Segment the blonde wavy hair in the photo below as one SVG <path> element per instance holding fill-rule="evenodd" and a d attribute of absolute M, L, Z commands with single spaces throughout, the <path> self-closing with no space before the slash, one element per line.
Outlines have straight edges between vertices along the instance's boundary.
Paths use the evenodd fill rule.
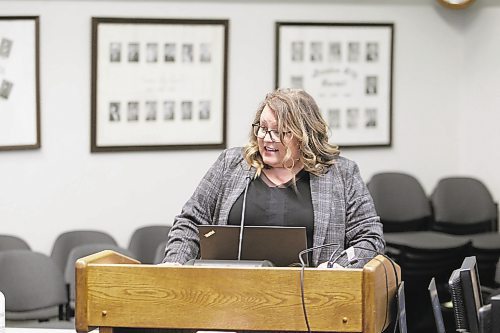
<path fill-rule="evenodd" d="M 284 132 L 290 132 L 292 136 L 297 139 L 300 153 L 299 159 L 304 166 L 304 170 L 316 175 L 320 175 L 326 173 L 329 167 L 335 163 L 335 159 L 340 154 L 338 146 L 333 145 L 328 142 L 328 127 L 322 116 L 314 99 L 302 89 L 279 89 L 268 94 L 257 110 L 253 123 L 259 123 L 262 112 L 266 105 L 274 112 L 277 119 L 281 142 L 285 145 L 286 151 L 283 163 L 290 171 L 296 163 L 292 158 L 292 151 L 284 139 Z M 256 177 L 260 175 L 262 169 L 266 167 L 259 152 L 257 138 L 251 130 L 249 143 L 245 146 L 244 153 L 244 158 L 249 164 L 257 169 Z"/>

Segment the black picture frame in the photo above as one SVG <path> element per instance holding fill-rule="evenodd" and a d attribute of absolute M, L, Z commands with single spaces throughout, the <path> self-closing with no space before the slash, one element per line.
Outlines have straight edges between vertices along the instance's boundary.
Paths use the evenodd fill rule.
<path fill-rule="evenodd" d="M 158 150 L 221 149 L 226 147 L 227 77 L 229 20 L 224 19 L 164 19 L 92 17 L 91 152 L 147 151 Z"/>
<path fill-rule="evenodd" d="M 24 150 L 41 149 L 40 103 L 39 43 L 39 16 L 0 16 L 0 111 L 0 151 Z"/>
<path fill-rule="evenodd" d="M 331 132 L 330 141 L 344 148 L 392 147 L 392 99 L 393 89 L 394 23 L 342 23 L 320 22 L 276 22 L 276 29 L 275 88 L 303 88 L 315 98 Z"/>

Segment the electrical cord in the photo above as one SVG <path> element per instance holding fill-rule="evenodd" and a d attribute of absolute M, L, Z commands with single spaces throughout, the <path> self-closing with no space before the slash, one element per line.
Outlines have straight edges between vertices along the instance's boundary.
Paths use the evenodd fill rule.
<path fill-rule="evenodd" d="M 399 289 L 400 285 L 397 270 L 393 260 L 386 255 L 377 251 L 375 245 L 371 241 L 367 241 L 373 246 L 373 249 L 368 248 L 363 246 L 352 246 L 353 249 L 358 249 L 368 251 L 382 256 L 388 260 L 391 264 L 396 282 L 396 300 L 399 307 L 399 299 L 397 291 Z M 381 263 L 385 273 L 385 277 L 386 285 L 385 283 L 386 293 L 386 309 L 384 322 L 384 326 L 386 326 L 389 315 L 389 280 L 387 270 L 385 266 L 382 261 L 374 257 L 370 258 L 354 258 L 353 260 L 349 260 L 348 266 L 356 263 L 360 261 L 366 259 L 374 259 Z M 394 326 L 394 331 L 395 333 L 399 323 L 399 310 L 396 313 L 396 320 Z M 347 253 L 345 249 L 341 254 L 336 257 L 329 265 L 333 266 L 338 259 L 343 255 Z"/>
<path fill-rule="evenodd" d="M 326 244 L 320 245 L 311 247 L 301 251 L 298 255 L 301 266 L 304 267 L 305 265 L 305 263 L 303 259 L 303 255 L 312 251 L 316 249 L 322 248 L 330 246 L 337 246 L 336 252 L 339 248 L 339 244 L 337 243 L 328 243 Z"/>
<path fill-rule="evenodd" d="M 327 263 L 327 268 L 333 268 L 333 264 L 339 259 L 343 252 L 341 252 L 334 260 L 333 258 L 336 253 L 340 250 L 340 247 L 333 252 L 329 258 L 328 262 Z"/>
<path fill-rule="evenodd" d="M 399 302 L 399 299 L 397 291 L 399 289 L 400 285 L 396 267 L 394 262 L 391 258 L 384 254 L 376 250 L 374 245 L 370 240 L 369 243 L 375 248 L 373 249 L 361 246 L 352 246 L 353 249 L 360 249 L 364 250 L 381 255 L 389 261 L 393 269 L 396 285 L 396 301 Z M 382 261 L 374 257 L 372 258 L 364 257 L 362 258 L 354 258 L 354 260 L 350 260 L 348 266 L 365 259 L 372 259 L 376 260 L 381 263 L 385 273 L 386 283 L 386 313 L 383 327 L 386 325 L 388 317 L 389 309 L 389 298 L 388 273 L 386 268 Z M 397 311 L 396 316 L 394 328 L 394 333 L 395 333 L 399 323 L 399 311 Z M 338 256 L 332 261 L 331 266 L 336 263 L 336 262 L 342 255 L 346 254 L 346 249 Z M 330 261 L 328 264 L 330 265 Z"/>
<path fill-rule="evenodd" d="M 333 252 L 335 253 L 337 252 L 339 248 L 339 244 L 335 243 L 327 243 L 329 244 L 325 244 L 317 246 L 312 247 L 304 250 L 299 253 L 299 258 L 301 265 L 300 277 L 301 297 L 302 307 L 305 321 L 308 333 L 311 333 L 311 331 L 307 313 L 305 302 L 304 281 L 304 277 L 305 269 L 306 265 L 303 258 L 303 255 L 317 249 L 329 246 L 337 246 L 337 249 Z"/>
<path fill-rule="evenodd" d="M 336 252 L 341 248 L 339 248 L 334 252 L 333 252 L 329 259 L 327 263 L 327 267 L 330 268 L 334 267 L 333 266 L 337 261 L 343 254 L 346 254 L 346 250 L 342 251 L 341 254 L 334 259 L 333 259 Z M 374 249 L 363 248 L 362 246 L 358 246 L 354 245 L 350 247 L 355 248 L 365 249 L 372 252 L 379 254 L 380 254 L 377 250 L 377 248 L 371 239 L 364 239 L 361 241 L 364 241 L 370 244 L 373 248 Z"/>
<path fill-rule="evenodd" d="M 303 259 L 303 255 L 316 249 L 335 245 L 340 246 L 336 243 L 330 243 L 318 246 L 317 246 L 304 250 L 299 253 L 299 258 L 301 265 L 300 277 L 301 297 L 304 317 L 307 328 L 307 332 L 311 333 L 311 330 L 308 318 L 305 302 L 304 279 L 305 269 L 306 265 Z M 371 260 L 373 259 L 381 263 L 385 273 L 386 287 L 386 312 L 383 327 L 387 324 L 389 313 L 389 285 L 387 268 L 380 259 L 373 257 L 363 257 L 361 258 L 355 258 L 351 260 L 346 268 L 355 263 L 364 260 Z M 373 249 L 361 246 L 352 246 L 352 248 L 365 250 L 376 254 L 381 255 L 389 261 L 393 269 L 396 285 L 396 290 L 399 290 L 400 284 L 396 267 L 394 261 L 386 255 L 377 251 L 375 245 L 370 241 L 368 242 L 375 248 Z M 345 250 L 334 258 L 335 254 L 341 249 L 338 246 L 333 252 L 328 261 L 327 266 L 329 269 L 336 263 L 339 258 L 346 254 Z M 399 323 L 399 310 L 397 313 L 394 328 L 394 333 L 395 333 Z M 396 300 L 399 302 L 397 291 L 396 293 Z"/>

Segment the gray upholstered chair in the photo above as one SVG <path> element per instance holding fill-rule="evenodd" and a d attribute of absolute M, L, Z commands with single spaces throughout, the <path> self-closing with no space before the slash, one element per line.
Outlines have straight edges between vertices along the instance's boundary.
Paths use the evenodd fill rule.
<path fill-rule="evenodd" d="M 417 179 L 409 174 L 394 172 L 386 172 L 373 175 L 368 184 L 368 189 L 373 198 L 377 213 L 380 217 L 384 227 L 384 232 L 394 232 L 427 230 L 432 219 L 432 212 L 430 203 L 421 185 Z"/>
<path fill-rule="evenodd" d="M 436 186 L 431 196 L 431 200 L 434 212 L 434 221 L 432 225 L 432 229 L 451 234 L 462 235 L 472 241 L 472 255 L 476 256 L 482 284 L 495 288 L 495 276 L 496 264 L 500 256 L 500 234 L 498 234 L 498 207 L 487 187 L 479 180 L 468 177 L 450 177 L 441 179 Z"/>
<path fill-rule="evenodd" d="M 77 246 L 87 244 L 105 244 L 118 245 L 114 238 L 105 232 L 93 230 L 75 230 L 60 234 L 55 241 L 51 253 L 51 257 L 62 273 L 64 273 L 69 254 L 72 249 Z"/>
<path fill-rule="evenodd" d="M 467 235 L 495 231 L 497 230 L 498 208 L 489 190 L 482 182 L 477 179 L 466 177 L 448 177 L 440 180 L 434 189 L 431 195 L 431 200 L 434 211 L 434 218 L 433 229 L 452 234 L 458 234 Z"/>
<path fill-rule="evenodd" d="M 58 316 L 62 318 L 63 305 L 67 302 L 67 297 L 65 284 L 63 274 L 49 257 L 43 254 L 27 250 L 12 250 L 0 252 L 0 289 L 4 293 L 6 301 L 6 320 L 47 320 Z"/>
<path fill-rule="evenodd" d="M 167 244 L 167 240 L 165 240 L 157 246 L 154 262 L 154 264 L 158 264 L 161 263 L 165 256 L 165 249 Z"/>
<path fill-rule="evenodd" d="M 449 295 L 446 295 L 448 278 L 452 272 L 470 252 L 471 243 L 468 239 L 428 230 L 432 220 L 432 212 L 430 202 L 421 185 L 417 179 L 409 174 L 393 172 L 375 174 L 368 184 L 368 188 L 373 198 L 376 210 L 381 219 L 384 229 L 384 236 L 387 245 L 386 253 L 395 259 L 402 269 L 402 278 L 405 282 L 405 291 L 407 299 L 407 317 L 409 327 L 416 331 L 427 331 L 426 324 L 432 316 L 432 311 L 423 311 L 428 308 L 427 287 L 431 277 L 436 277 L 437 287 L 443 300 L 449 300 Z"/>
<path fill-rule="evenodd" d="M 0 251 L 13 250 L 20 249 L 29 250 L 31 249 L 27 242 L 22 239 L 19 237 L 11 235 L 0 235 Z"/>
<path fill-rule="evenodd" d="M 157 249 L 159 244 L 166 241 L 169 231 L 171 227 L 163 225 L 152 225 L 150 226 L 146 226 L 136 229 L 133 233 L 130 240 L 128 248 L 135 256 L 135 258 L 145 264 L 150 264 L 154 263 Z"/>

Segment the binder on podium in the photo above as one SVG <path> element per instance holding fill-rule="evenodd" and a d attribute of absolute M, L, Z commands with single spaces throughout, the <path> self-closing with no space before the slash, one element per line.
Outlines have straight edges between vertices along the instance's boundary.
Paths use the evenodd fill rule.
<path fill-rule="evenodd" d="M 117 328 L 159 328 L 239 331 L 244 330 L 275 331 L 307 331 L 302 306 L 300 268 L 268 267 L 222 267 L 142 265 L 137 261 L 112 251 L 107 250 L 79 259 L 76 263 L 76 328 L 78 332 L 87 332 L 97 327 L 102 332 L 112 332 Z M 360 269 L 330 269 L 304 268 L 304 292 L 306 309 L 311 330 L 317 332 L 355 332 L 378 333 L 383 331 L 395 317 L 395 297 L 397 290 L 397 281 L 401 281 L 399 265 L 393 266 L 384 256 L 378 256 Z M 396 279 L 394 267 L 398 275 Z"/>

